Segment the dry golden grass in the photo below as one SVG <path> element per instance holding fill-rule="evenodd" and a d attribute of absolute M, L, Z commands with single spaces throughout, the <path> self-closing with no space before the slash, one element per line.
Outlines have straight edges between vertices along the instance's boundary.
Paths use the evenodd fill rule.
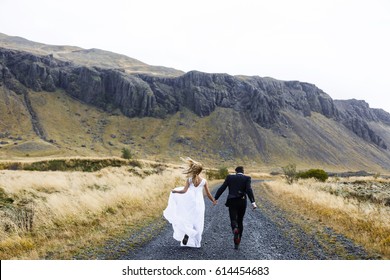
<path fill-rule="evenodd" d="M 360 178 L 350 178 L 348 179 L 335 179 L 325 183 L 318 182 L 314 180 L 300 180 L 299 182 L 289 185 L 281 180 L 277 180 L 264 183 L 264 190 L 269 198 L 274 202 L 287 210 L 318 221 L 319 223 L 323 223 L 350 238 L 365 247 L 369 252 L 378 254 L 386 259 L 390 259 L 390 207 L 386 206 L 382 203 L 376 203 L 366 200 L 358 199 L 351 195 L 346 195 L 345 186 L 348 186 L 348 182 L 353 182 L 366 180 L 366 182 L 389 183 L 390 180 L 369 178 L 364 179 Z"/>
<path fill-rule="evenodd" d="M 10 207 L 0 207 L 0 213 L 8 219 L 0 219 L 0 259 L 41 259 L 45 258 L 70 259 L 85 246 L 91 244 L 98 245 L 111 236 L 115 236 L 131 228 L 135 229 L 160 216 L 167 203 L 169 191 L 176 185 L 181 183 L 184 178 L 180 169 L 169 166 L 147 163 L 143 162 L 143 168 L 125 166 L 118 168 L 109 167 L 96 172 L 49 172 L 15 171 L 4 170 L 0 171 L 0 187 L 6 196 L 13 199 L 13 209 L 21 209 L 27 205 L 33 209 L 33 226 L 31 231 L 23 230 L 13 216 L 9 214 Z"/>

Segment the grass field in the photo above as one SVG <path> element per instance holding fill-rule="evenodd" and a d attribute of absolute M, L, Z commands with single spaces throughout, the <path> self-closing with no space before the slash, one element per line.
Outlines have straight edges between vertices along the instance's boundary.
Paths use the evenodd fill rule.
<path fill-rule="evenodd" d="M 144 160 L 125 160 L 118 158 L 84 158 L 28 159 L 21 161 L 0 161 L 0 259 L 71 259 L 85 250 L 89 246 L 102 246 L 109 238 L 116 238 L 135 231 L 160 217 L 167 203 L 170 190 L 174 187 L 184 183 L 183 166 Z M 390 180 L 372 177 L 356 178 L 330 178 L 327 182 L 323 183 L 312 180 L 300 180 L 289 186 L 281 176 L 273 176 L 266 172 L 253 171 L 250 175 L 254 178 L 260 178 L 268 180 L 255 188 L 255 192 L 267 197 L 271 202 L 286 210 L 297 221 L 313 220 L 319 226 L 324 225 L 350 238 L 370 252 L 390 260 Z"/>
<path fill-rule="evenodd" d="M 0 259 L 70 259 L 81 250 L 89 245 L 97 246 L 109 238 L 120 234 L 131 229 L 136 229 L 161 216 L 162 210 L 166 207 L 169 191 L 175 186 L 183 183 L 184 178 L 180 168 L 163 164 L 140 161 L 135 165 L 130 163 L 119 167 L 107 167 L 95 172 L 67 171 L 44 171 L 0 170 Z"/>
<path fill-rule="evenodd" d="M 312 220 L 317 224 L 329 227 L 353 240 L 358 244 L 362 245 L 367 251 L 384 259 L 390 259 L 390 180 L 371 177 L 362 177 L 356 178 L 353 177 L 349 178 L 332 178 L 324 183 L 315 181 L 313 179 L 301 180 L 291 185 L 288 184 L 281 178 L 264 183 L 257 191 L 265 195 L 274 203 L 290 213 L 295 213 L 291 216 L 297 221 Z"/>

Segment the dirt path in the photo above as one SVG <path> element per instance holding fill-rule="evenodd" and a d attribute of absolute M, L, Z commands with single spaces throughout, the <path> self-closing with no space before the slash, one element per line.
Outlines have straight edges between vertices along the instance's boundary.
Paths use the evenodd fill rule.
<path fill-rule="evenodd" d="M 218 205 L 213 207 L 210 201 L 206 198 L 205 226 L 201 248 L 194 248 L 180 247 L 179 242 L 172 238 L 173 231 L 171 225 L 164 222 L 163 218 L 155 224 L 119 242 L 108 243 L 103 253 L 98 256 L 99 259 L 151 259 L 158 260 L 181 259 L 215 259 L 220 260 L 225 259 L 276 260 L 281 259 L 285 260 L 292 259 L 296 260 L 303 259 L 365 259 L 370 258 L 365 251 L 343 236 L 336 234 L 329 228 L 318 229 L 318 225 L 311 225 L 291 222 L 289 215 L 270 203 L 266 198 L 256 192 L 256 198 L 259 208 L 253 211 L 249 206 L 244 221 L 244 233 L 239 250 L 234 249 L 233 241 L 227 209 L 224 204 L 226 197 L 226 191 L 219 201 Z M 261 184 L 261 181 L 254 181 L 253 184 Z"/>

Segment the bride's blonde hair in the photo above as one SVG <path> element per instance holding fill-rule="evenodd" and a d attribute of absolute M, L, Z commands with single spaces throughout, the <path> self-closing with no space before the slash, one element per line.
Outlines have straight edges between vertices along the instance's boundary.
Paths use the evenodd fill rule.
<path fill-rule="evenodd" d="M 202 172 L 203 168 L 202 164 L 194 160 L 189 157 L 184 158 L 180 158 L 188 164 L 188 167 L 186 171 L 184 171 L 184 175 L 185 174 L 191 175 L 193 181 L 196 177 L 198 175 Z"/>

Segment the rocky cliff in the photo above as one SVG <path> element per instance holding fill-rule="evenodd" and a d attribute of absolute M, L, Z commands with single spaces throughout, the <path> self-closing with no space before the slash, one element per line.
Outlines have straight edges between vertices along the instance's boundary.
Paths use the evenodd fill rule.
<path fill-rule="evenodd" d="M 387 143 L 370 128 L 369 122 L 381 122 L 389 124 L 390 120 L 389 114 L 382 110 L 372 109 L 365 102 L 353 100 L 343 101 L 335 101 L 327 94 L 312 84 L 295 81 L 281 81 L 270 78 L 233 76 L 225 74 L 211 74 L 192 71 L 178 77 L 160 77 L 144 74 L 129 74 L 122 70 L 83 66 L 60 60 L 50 55 L 42 56 L 25 52 L 0 48 L 0 85 L 26 97 L 27 90 L 52 92 L 58 89 L 63 89 L 72 97 L 107 111 L 119 110 L 128 117 L 150 117 L 163 118 L 179 111 L 183 108 L 188 108 L 200 117 L 209 116 L 217 107 L 230 108 L 245 114 L 255 123 L 264 128 L 271 128 L 289 126 L 289 121 L 282 112 L 287 111 L 293 111 L 305 117 L 309 117 L 314 112 L 341 123 L 347 128 L 366 141 L 374 144 L 383 149 L 387 149 Z M 42 129 L 38 126 L 35 130 L 42 134 Z"/>
<path fill-rule="evenodd" d="M 375 144 L 384 149 L 387 149 L 387 145 L 383 139 L 373 131 L 370 127 L 369 122 L 382 122 L 390 125 L 390 114 L 380 109 L 373 109 L 369 107 L 368 103 L 362 100 L 350 99 L 352 100 L 336 100 L 335 105 L 339 112 L 340 120 L 347 128 L 351 130 L 360 137 L 367 141 Z"/>
<path fill-rule="evenodd" d="M 286 121 L 280 113 L 283 109 L 300 111 L 305 116 L 310 116 L 312 112 L 317 112 L 329 117 L 334 117 L 338 115 L 332 100 L 328 95 L 313 85 L 296 81 L 290 82 L 284 82 L 268 78 L 252 77 L 236 77 L 225 74 L 210 74 L 194 71 L 176 78 L 161 78 L 142 75 L 138 75 L 139 78 L 146 82 L 154 93 L 159 104 L 165 103 L 168 107 L 177 109 L 181 106 L 185 106 L 200 116 L 206 116 L 215 110 L 216 107 L 231 108 L 237 111 L 247 113 L 251 119 L 263 127 L 268 128 L 272 126 Z"/>

